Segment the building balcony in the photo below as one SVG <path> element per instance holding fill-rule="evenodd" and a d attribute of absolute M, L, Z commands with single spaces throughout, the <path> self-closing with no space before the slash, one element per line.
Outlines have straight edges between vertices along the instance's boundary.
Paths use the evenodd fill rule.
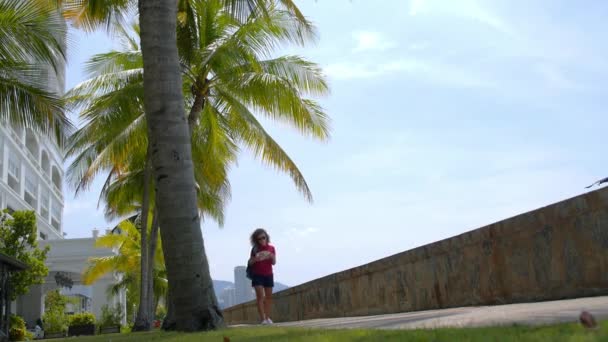
<path fill-rule="evenodd" d="M 33 207 L 18 195 L 20 194 L 15 191 L 4 183 L 0 181 L 0 192 L 4 193 L 6 197 L 6 202 L 11 211 L 22 210 L 32 210 L 36 212 L 38 230 L 50 236 L 54 239 L 62 238 L 61 231 L 61 220 L 56 219 L 55 226 L 49 221 L 48 212 L 44 218 L 44 212 L 38 212 L 35 207 Z"/>

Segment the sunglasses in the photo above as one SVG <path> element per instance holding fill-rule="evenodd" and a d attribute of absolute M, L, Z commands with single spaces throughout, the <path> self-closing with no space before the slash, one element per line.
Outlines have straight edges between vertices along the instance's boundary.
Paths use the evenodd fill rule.
<path fill-rule="evenodd" d="M 258 237 L 257 240 L 258 241 L 262 241 L 266 240 L 266 236 L 260 236 L 262 237 Z"/>

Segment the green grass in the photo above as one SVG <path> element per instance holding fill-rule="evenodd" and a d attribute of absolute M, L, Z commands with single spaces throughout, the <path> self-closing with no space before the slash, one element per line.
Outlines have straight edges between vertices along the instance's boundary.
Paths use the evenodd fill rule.
<path fill-rule="evenodd" d="M 304 341 L 336 342 L 341 341 L 462 341 L 588 341 L 608 341 L 608 321 L 603 321 L 598 330 L 586 330 L 578 324 L 567 324 L 539 327 L 526 327 L 522 326 L 456 329 L 415 330 L 330 330 L 269 327 L 235 328 L 212 332 L 191 334 L 157 331 L 145 333 L 139 333 L 104 335 L 85 338 L 78 338 L 78 341 L 91 342 L 111 342 L 147 341 L 170 342 L 223 341 L 226 336 L 231 342 L 258 341 L 287 341 L 291 342 Z M 74 338 L 54 341 L 74 341 Z"/>

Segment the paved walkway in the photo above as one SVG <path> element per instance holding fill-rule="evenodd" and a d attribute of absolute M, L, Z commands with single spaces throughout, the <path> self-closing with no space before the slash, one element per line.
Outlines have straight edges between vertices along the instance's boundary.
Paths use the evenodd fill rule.
<path fill-rule="evenodd" d="M 526 325 L 539 325 L 569 322 L 576 322 L 582 310 L 590 311 L 599 320 L 608 318 L 608 296 L 604 297 L 582 298 L 577 299 L 535 303 L 514 304 L 495 306 L 458 308 L 362 317 L 355 317 L 311 320 L 276 324 L 276 326 L 318 328 L 366 328 L 389 329 L 406 329 L 452 327 L 471 327 L 509 325 L 519 324 Z"/>

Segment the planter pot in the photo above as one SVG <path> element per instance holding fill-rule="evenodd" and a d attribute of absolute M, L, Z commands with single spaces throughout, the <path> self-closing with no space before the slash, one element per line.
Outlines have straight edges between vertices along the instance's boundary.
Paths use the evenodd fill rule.
<path fill-rule="evenodd" d="M 86 325 L 70 326 L 68 329 L 68 336 L 72 336 L 89 335 L 95 335 L 95 325 L 93 324 L 90 324 Z"/>
<path fill-rule="evenodd" d="M 100 334 L 105 334 L 120 333 L 121 326 L 119 325 L 116 325 L 112 326 L 106 326 L 100 327 Z"/>
<path fill-rule="evenodd" d="M 55 333 L 44 332 L 44 339 L 62 338 L 65 337 L 65 333 L 61 332 L 53 332 Z"/>

